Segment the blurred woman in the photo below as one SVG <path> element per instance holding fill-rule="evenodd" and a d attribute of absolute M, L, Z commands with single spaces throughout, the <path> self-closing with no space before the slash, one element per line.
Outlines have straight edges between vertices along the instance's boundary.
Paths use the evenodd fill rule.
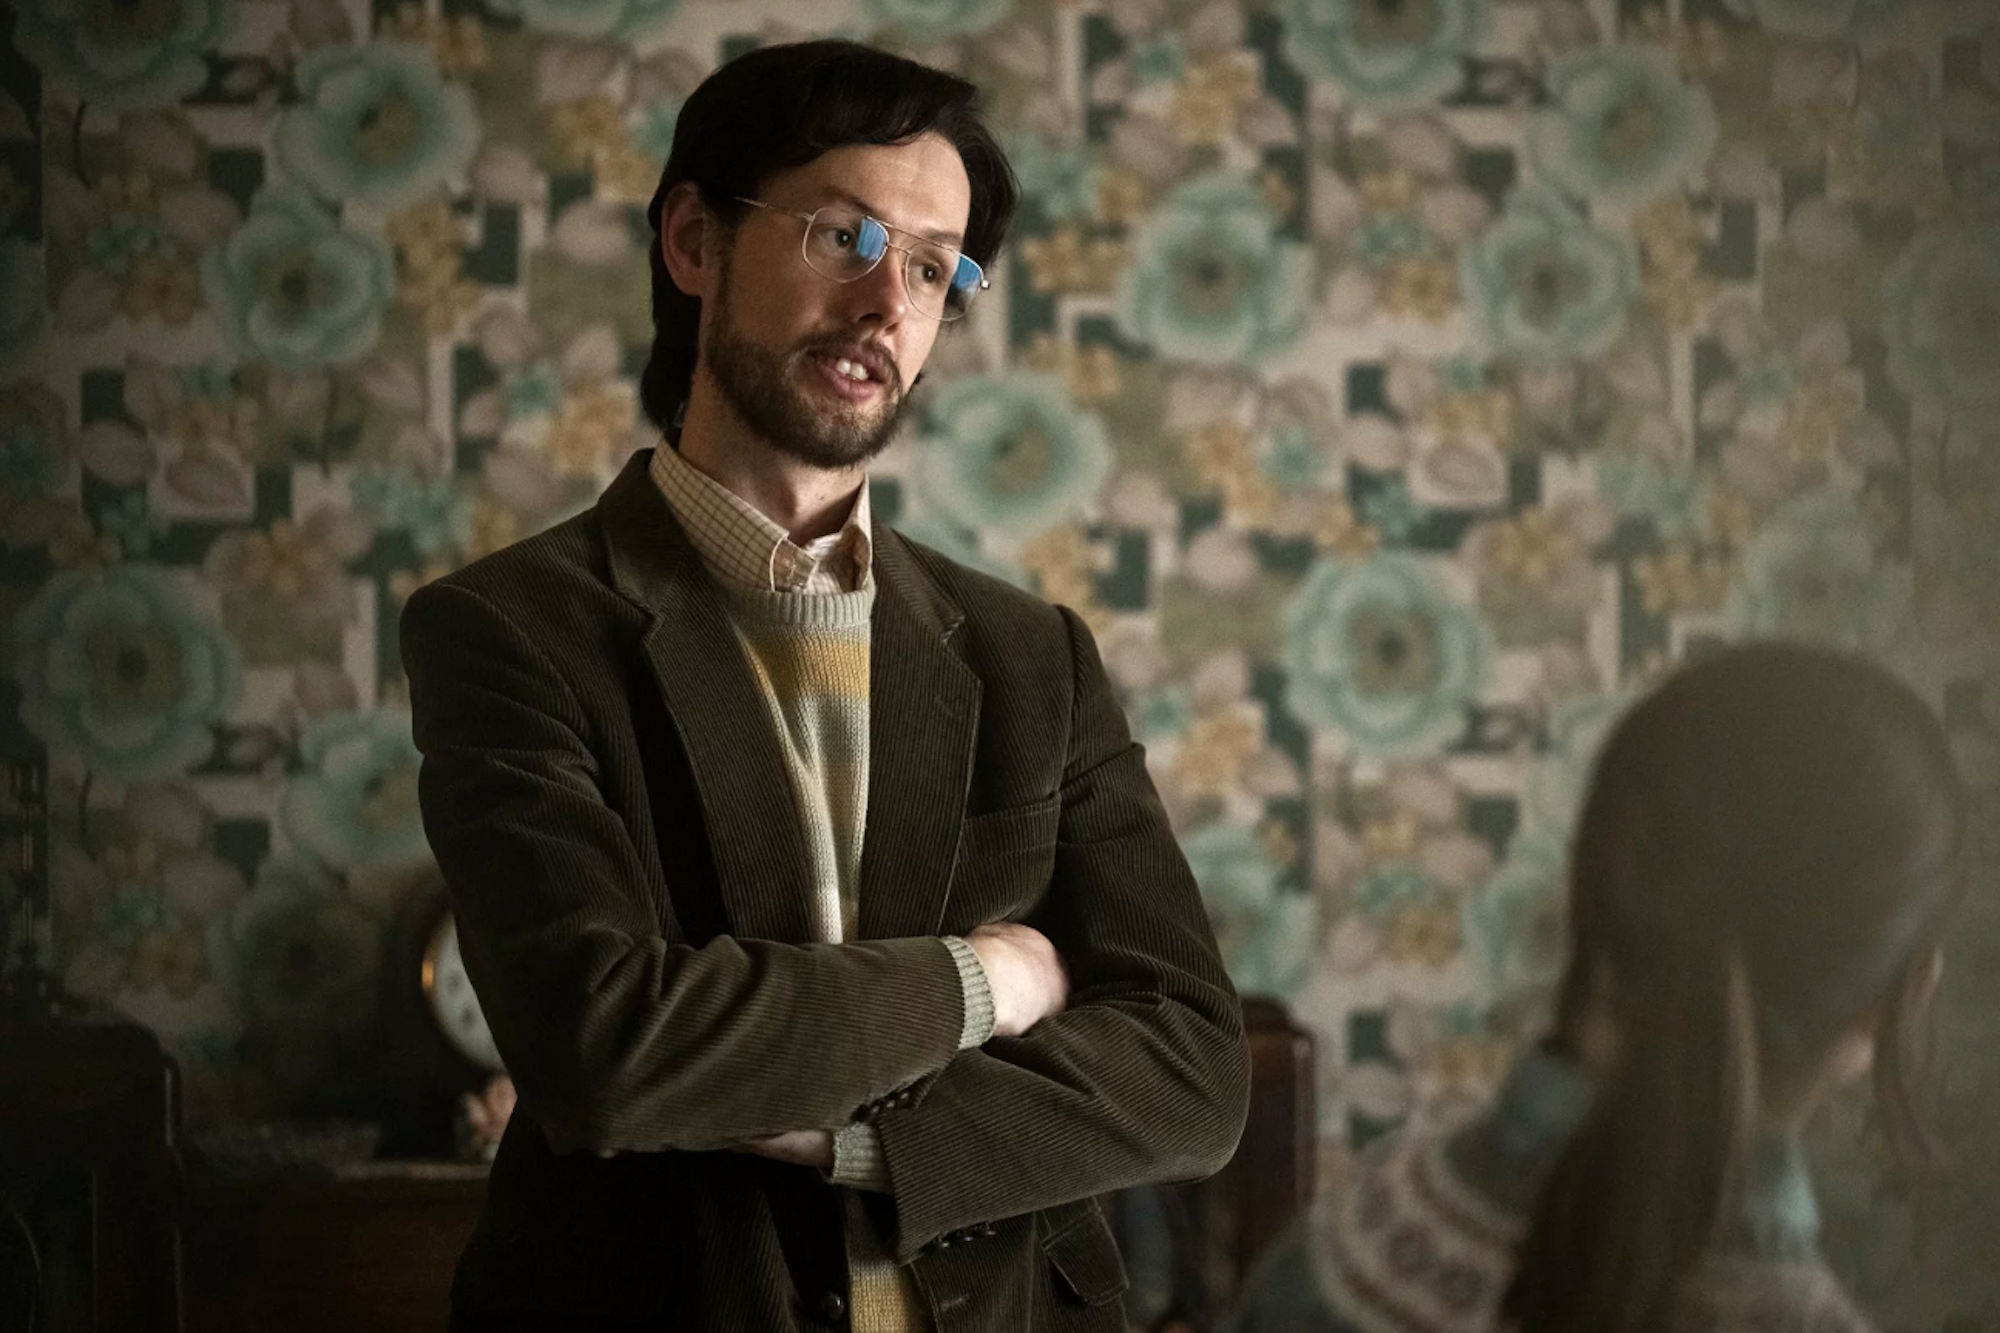
<path fill-rule="evenodd" d="M 1273 1250 L 1225 1327 L 1240 1333 L 1521 1329 L 1522 1333 L 1694 1333 L 1698 1330 L 1836 1333 L 1870 1328 L 1816 1250 L 1817 1215 L 1798 1132 L 1828 1095 L 1872 1070 L 1882 1120 L 1907 1163 L 1936 1160 L 1922 1108 L 1925 1018 L 1941 968 L 1940 931 L 1964 881 L 1965 805 L 1941 727 L 1920 699 L 1888 674 L 1849 656 L 1771 643 L 1719 651 L 1679 670 L 1624 717 L 1600 754 L 1571 855 L 1568 959 L 1552 1033 L 1514 1067 L 1490 1111 L 1452 1129 L 1391 1135 L 1361 1152 L 1352 1170 Z"/>

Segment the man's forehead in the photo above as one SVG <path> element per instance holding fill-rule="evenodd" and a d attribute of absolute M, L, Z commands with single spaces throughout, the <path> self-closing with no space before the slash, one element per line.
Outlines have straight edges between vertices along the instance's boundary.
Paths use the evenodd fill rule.
<path fill-rule="evenodd" d="M 843 145 L 773 179 L 771 187 L 784 193 L 788 201 L 815 207 L 839 202 L 854 205 L 890 224 L 914 234 L 955 241 L 961 237 L 970 208 L 970 182 L 958 149 L 940 136 L 928 134 L 908 143 L 885 145 Z"/>

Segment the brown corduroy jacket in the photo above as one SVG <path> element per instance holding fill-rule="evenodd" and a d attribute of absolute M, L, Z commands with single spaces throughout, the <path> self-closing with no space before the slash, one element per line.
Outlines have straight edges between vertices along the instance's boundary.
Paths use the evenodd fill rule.
<path fill-rule="evenodd" d="M 808 859 L 772 727 L 716 588 L 652 481 L 641 450 L 592 510 L 418 590 L 401 618 L 428 835 L 450 889 L 470 974 L 520 1096 L 454 1287 L 454 1306 L 568 1327 L 587 1321 L 695 1331 L 840 1327 L 846 1279 L 836 1196 L 819 1172 L 726 1150 L 747 1138 L 871 1117 L 894 1188 L 871 1204 L 942 1332 L 1121 1328 L 1122 1262 L 1091 1196 L 1142 1182 L 1202 1177 L 1233 1153 L 1246 1111 L 1247 1063 L 1239 1010 L 1192 880 L 1086 630 L 1075 617 L 881 529 L 875 541 L 869 783 L 856 942 L 808 943 Z M 1024 920 L 1049 936 L 1069 969 L 1070 1007 L 1025 1035 L 960 1054 L 961 981 L 938 937 L 999 920 Z"/>

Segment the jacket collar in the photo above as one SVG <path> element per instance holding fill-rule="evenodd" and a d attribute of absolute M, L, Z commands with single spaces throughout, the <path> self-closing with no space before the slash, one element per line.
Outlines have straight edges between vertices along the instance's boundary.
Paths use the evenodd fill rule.
<path fill-rule="evenodd" d="M 796 819 L 764 819 L 775 793 L 790 796 L 788 777 L 767 704 L 759 694 L 719 591 L 649 473 L 650 450 L 636 453 L 598 501 L 610 581 L 619 594 L 649 613 L 640 645 L 691 766 L 730 928 L 738 936 L 800 942 L 808 939 L 809 856 Z M 871 617 L 870 749 L 867 818 L 860 874 L 860 934 L 865 939 L 937 933 L 948 895 L 979 726 L 981 683 L 950 642 L 965 615 L 897 534 L 878 527 L 874 553 L 877 593 Z M 654 822 L 664 840 L 677 813 L 661 812 Z"/>

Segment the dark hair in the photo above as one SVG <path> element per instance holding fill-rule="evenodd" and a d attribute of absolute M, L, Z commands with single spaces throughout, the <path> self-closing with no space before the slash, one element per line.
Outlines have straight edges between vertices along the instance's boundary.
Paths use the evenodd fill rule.
<path fill-rule="evenodd" d="M 726 63 L 695 89 L 679 112 L 671 151 L 647 214 L 652 227 L 651 267 L 654 346 L 639 389 L 646 414 L 663 430 L 669 429 L 688 392 L 696 360 L 700 301 L 681 292 L 667 271 L 659 242 L 662 206 L 669 191 L 684 180 L 697 184 L 707 209 L 731 224 L 744 212 L 737 197 L 755 197 L 772 173 L 809 163 L 831 149 L 854 144 L 899 144 L 933 131 L 957 148 L 970 180 L 971 200 L 963 250 L 984 267 L 999 250 L 1016 206 L 1019 189 L 1005 154 L 979 112 L 977 87 L 964 79 L 896 55 L 840 39 L 761 47 Z"/>
<path fill-rule="evenodd" d="M 1907 1160 L 1920 1160 L 1933 1148 L 1919 1104 L 1919 1030 L 1944 916 L 1965 882 L 1966 808 L 1942 728 L 1925 704 L 1894 677 L 1853 657 L 1799 646 L 1767 644 L 1722 650 L 1681 669 L 1622 719 L 1601 753 L 1572 850 L 1569 963 L 1558 1000 L 1557 1044 L 1577 1045 L 1593 1004 L 1609 1011 L 1616 1048 L 1592 1109 L 1544 1184 L 1503 1311 L 1525 1333 L 1650 1332 L 1668 1325 L 1677 1291 L 1713 1244 L 1768 1106 L 1804 1095 L 1842 1037 L 1872 1015 L 1877 1019 L 1876 1087 L 1886 1123 Z"/>

